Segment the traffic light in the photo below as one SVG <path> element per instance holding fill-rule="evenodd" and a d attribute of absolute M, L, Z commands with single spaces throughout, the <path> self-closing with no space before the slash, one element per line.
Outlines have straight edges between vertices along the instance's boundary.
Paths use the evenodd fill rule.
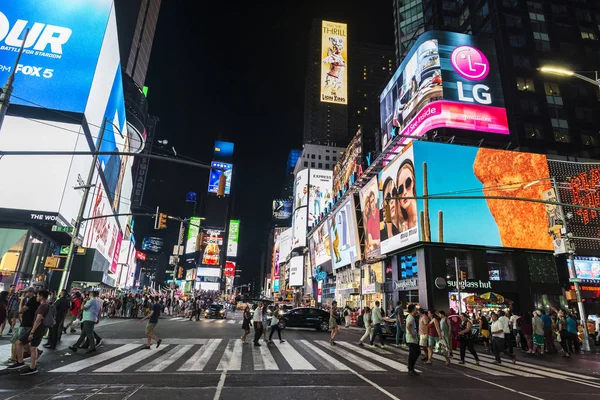
<path fill-rule="evenodd" d="M 463 281 L 467 279 L 467 272 L 461 270 L 460 273 L 460 280 Z"/>
<path fill-rule="evenodd" d="M 163 229 L 167 227 L 167 214 L 160 213 L 158 216 L 158 220 L 157 224 L 156 229 Z"/>
<path fill-rule="evenodd" d="M 223 197 L 225 196 L 226 182 L 226 177 L 224 173 L 223 172 L 219 178 L 219 180 L 217 194 L 218 197 Z"/>

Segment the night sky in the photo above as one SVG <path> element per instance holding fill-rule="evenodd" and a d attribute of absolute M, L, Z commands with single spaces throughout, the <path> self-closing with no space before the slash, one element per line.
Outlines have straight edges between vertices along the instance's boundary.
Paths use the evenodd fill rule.
<path fill-rule="evenodd" d="M 166 149 L 154 149 L 155 154 L 166 154 L 173 145 L 179 154 L 201 162 L 211 162 L 214 139 L 235 142 L 233 185 L 234 216 L 241 220 L 240 242 L 238 263 L 243 270 L 241 283 L 250 281 L 258 274 L 261 252 L 266 250 L 272 199 L 278 196 L 285 177 L 285 166 L 290 149 L 302 147 L 304 92 L 309 31 L 313 18 L 349 23 L 349 69 L 352 62 L 352 42 L 356 41 L 393 46 L 393 20 L 391 0 L 364 1 L 290 1 L 214 2 L 194 2 L 187 0 L 163 0 L 146 81 L 151 114 L 160 118 L 155 139 L 166 139 L 170 142 Z M 173 215 L 189 216 L 189 205 L 185 203 L 185 194 L 191 190 L 205 196 L 208 179 L 208 170 L 160 162 L 152 160 L 143 205 L 153 208 L 160 204 L 161 210 Z M 152 221 L 141 219 L 135 223 L 138 241 L 151 231 Z M 167 246 L 173 245 L 177 235 L 177 227 L 171 224 L 167 233 Z"/>

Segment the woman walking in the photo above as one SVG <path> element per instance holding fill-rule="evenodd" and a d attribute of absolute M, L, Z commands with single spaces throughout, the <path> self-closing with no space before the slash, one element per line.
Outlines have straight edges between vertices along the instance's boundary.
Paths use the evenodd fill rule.
<path fill-rule="evenodd" d="M 562 310 L 560 310 L 558 314 L 558 328 L 560 336 L 560 342 L 563 349 L 563 353 L 562 357 L 568 358 L 571 354 L 572 344 L 571 338 L 569 334 L 568 329 L 567 319 Z"/>
<path fill-rule="evenodd" d="M 520 328 L 521 334 L 523 336 L 526 346 L 523 346 L 523 340 L 522 343 L 522 350 L 527 352 L 527 354 L 533 354 L 533 341 L 532 337 L 533 333 L 532 317 L 531 313 L 523 313 L 523 316 L 519 318 L 518 322 L 517 322 Z"/>
<path fill-rule="evenodd" d="M 276 305 L 273 311 L 273 315 L 271 320 L 270 329 L 271 327 L 271 332 L 270 332 L 268 344 L 272 344 L 273 343 L 272 338 L 275 331 L 277 331 L 279 340 L 281 344 L 286 342 L 281 338 L 281 330 L 279 326 L 279 305 Z"/>
<path fill-rule="evenodd" d="M 334 340 L 339 331 L 339 327 L 337 319 L 339 318 L 338 314 L 337 301 L 333 300 L 332 305 L 330 310 L 329 327 L 331 331 L 330 344 L 332 345 L 336 345 L 335 341 Z"/>
<path fill-rule="evenodd" d="M 441 338 L 443 337 L 439 321 L 439 318 L 434 310 L 429 310 L 428 313 L 429 322 L 428 325 L 428 336 L 427 357 L 427 361 L 425 361 L 425 364 L 432 364 L 432 360 L 433 354 L 435 348 L 440 346 Z M 448 352 L 446 350 L 443 355 L 445 358 L 445 365 L 449 364 Z"/>
<path fill-rule="evenodd" d="M 365 331 L 364 335 L 360 338 L 358 345 L 360 346 L 364 346 L 363 342 L 366 338 L 370 343 L 372 332 L 372 321 L 371 310 L 368 306 L 366 307 L 365 308 L 365 312 L 363 318 L 364 323 L 365 327 Z"/>
<path fill-rule="evenodd" d="M 241 338 L 243 344 L 247 344 L 246 340 L 247 336 L 250 332 L 250 325 L 251 317 L 250 306 L 249 308 L 248 304 L 244 310 L 243 316 L 242 329 L 244 332 Z"/>
<path fill-rule="evenodd" d="M 448 356 L 453 358 L 453 351 L 451 343 L 452 338 L 451 337 L 451 328 L 448 321 L 445 311 L 442 310 L 437 313 L 440 319 L 440 326 L 442 334 L 442 338 L 446 341 L 446 344 L 448 348 Z"/>
<path fill-rule="evenodd" d="M 476 365 L 479 365 L 479 358 L 475 350 L 474 345 L 474 340 L 472 336 L 472 324 L 468 317 L 466 313 L 462 313 L 460 317 L 461 321 L 459 326 L 458 337 L 460 345 L 460 360 L 459 364 L 464 364 L 465 362 L 466 349 L 468 348 L 470 352 L 473 356 L 476 362 Z"/>

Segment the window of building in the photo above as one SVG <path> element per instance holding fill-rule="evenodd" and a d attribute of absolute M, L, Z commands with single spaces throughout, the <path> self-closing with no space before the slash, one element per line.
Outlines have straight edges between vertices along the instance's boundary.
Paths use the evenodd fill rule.
<path fill-rule="evenodd" d="M 505 17 L 506 26 L 509 27 L 514 28 L 516 27 L 521 28 L 522 26 L 522 21 L 521 17 L 514 15 L 510 15 L 506 14 Z"/>
<path fill-rule="evenodd" d="M 326 148 L 325 152 L 328 153 L 331 151 L 327 149 Z"/>
<path fill-rule="evenodd" d="M 318 163 L 318 168 L 322 169 L 323 168 L 323 164 L 322 163 Z"/>
<path fill-rule="evenodd" d="M 311 159 L 315 159 L 315 154 L 312 154 L 311 157 Z"/>
<path fill-rule="evenodd" d="M 544 89 L 547 96 L 561 96 L 559 84 L 555 83 L 549 82 L 544 82 Z"/>
<path fill-rule="evenodd" d="M 518 0 L 503 0 L 502 3 L 503 6 L 508 8 L 512 8 L 517 6 L 518 4 Z"/>
<path fill-rule="evenodd" d="M 304 167 L 307 168 L 308 168 L 308 163 L 306 160 L 303 164 Z"/>
<path fill-rule="evenodd" d="M 571 137 L 568 129 L 560 128 L 554 128 L 553 131 L 554 133 L 554 137 L 557 142 L 568 143 L 572 142 L 571 141 Z"/>
<path fill-rule="evenodd" d="M 582 20 L 588 22 L 592 22 L 592 16 L 589 10 L 583 9 L 578 9 L 580 8 L 576 9 L 576 16 L 578 20 Z"/>
<path fill-rule="evenodd" d="M 514 266 L 511 253 L 506 252 L 486 251 L 488 275 L 490 281 L 516 281 Z"/>
<path fill-rule="evenodd" d="M 577 119 L 583 121 L 590 123 L 594 123 L 594 110 L 590 108 L 584 107 L 579 107 L 575 108 L 575 114 Z"/>
<path fill-rule="evenodd" d="M 516 76 L 517 90 L 522 91 L 533 92 L 535 91 L 534 87 L 533 80 L 529 78 L 517 77 Z"/>
<path fill-rule="evenodd" d="M 318 159 L 321 160 L 322 158 L 322 156 L 320 155 L 318 155 Z"/>
<path fill-rule="evenodd" d="M 537 12 L 541 12 L 540 13 L 544 11 L 542 3 L 539 1 L 527 1 L 527 4 L 526 2 L 529 11 Z"/>
<path fill-rule="evenodd" d="M 583 39 L 598 40 L 598 36 L 595 32 L 590 29 L 582 28 L 581 31 L 581 36 Z"/>
<path fill-rule="evenodd" d="M 315 168 L 315 162 L 311 162 L 311 168 Z"/>
<path fill-rule="evenodd" d="M 461 280 L 468 279 L 475 279 L 475 271 L 471 252 L 467 250 L 445 249 L 446 279 L 452 281 L 452 280 L 456 281 L 456 267 L 455 258 L 457 258 L 459 271 Z"/>
<path fill-rule="evenodd" d="M 513 55 L 513 65 L 516 67 L 530 67 L 530 61 L 528 57 L 524 56 Z"/>
<path fill-rule="evenodd" d="M 549 104 L 548 107 L 548 111 L 551 118 L 561 120 L 565 120 L 566 118 L 566 113 L 564 109 L 561 105 Z M 569 127 L 567 126 L 562 126 L 556 125 L 556 127 Z"/>
<path fill-rule="evenodd" d="M 522 99 L 520 100 L 521 110 L 526 113 L 533 114 L 539 114 L 539 106 L 538 102 L 533 100 L 527 99 Z"/>
<path fill-rule="evenodd" d="M 599 142 L 595 136 L 591 134 L 583 133 L 581 135 L 581 141 L 583 146 L 590 147 L 595 147 L 597 146 Z"/>
<path fill-rule="evenodd" d="M 509 35 L 509 42 L 510 46 L 515 47 L 524 47 L 526 44 L 526 40 L 524 36 L 520 35 Z"/>
<path fill-rule="evenodd" d="M 524 125 L 525 133 L 525 137 L 529 139 L 543 139 L 542 133 L 542 127 L 541 125 L 531 124 L 526 124 Z"/>
<path fill-rule="evenodd" d="M 330 164 L 326 163 L 325 166 L 326 169 L 330 169 Z"/>
<path fill-rule="evenodd" d="M 337 161 L 337 157 L 335 155 L 333 158 L 333 161 Z"/>
<path fill-rule="evenodd" d="M 551 6 L 552 14 L 565 15 L 567 14 L 567 8 L 565 5 L 553 4 Z"/>

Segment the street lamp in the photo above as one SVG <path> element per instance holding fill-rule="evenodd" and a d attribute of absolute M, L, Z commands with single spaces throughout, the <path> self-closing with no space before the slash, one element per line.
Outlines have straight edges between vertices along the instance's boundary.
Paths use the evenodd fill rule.
<path fill-rule="evenodd" d="M 551 74 L 568 77 L 574 77 L 594 85 L 600 88 L 600 80 L 598 77 L 598 71 L 594 71 L 595 73 L 595 79 L 592 79 L 573 71 L 557 67 L 548 66 L 544 66 L 537 69 L 544 74 Z"/>

